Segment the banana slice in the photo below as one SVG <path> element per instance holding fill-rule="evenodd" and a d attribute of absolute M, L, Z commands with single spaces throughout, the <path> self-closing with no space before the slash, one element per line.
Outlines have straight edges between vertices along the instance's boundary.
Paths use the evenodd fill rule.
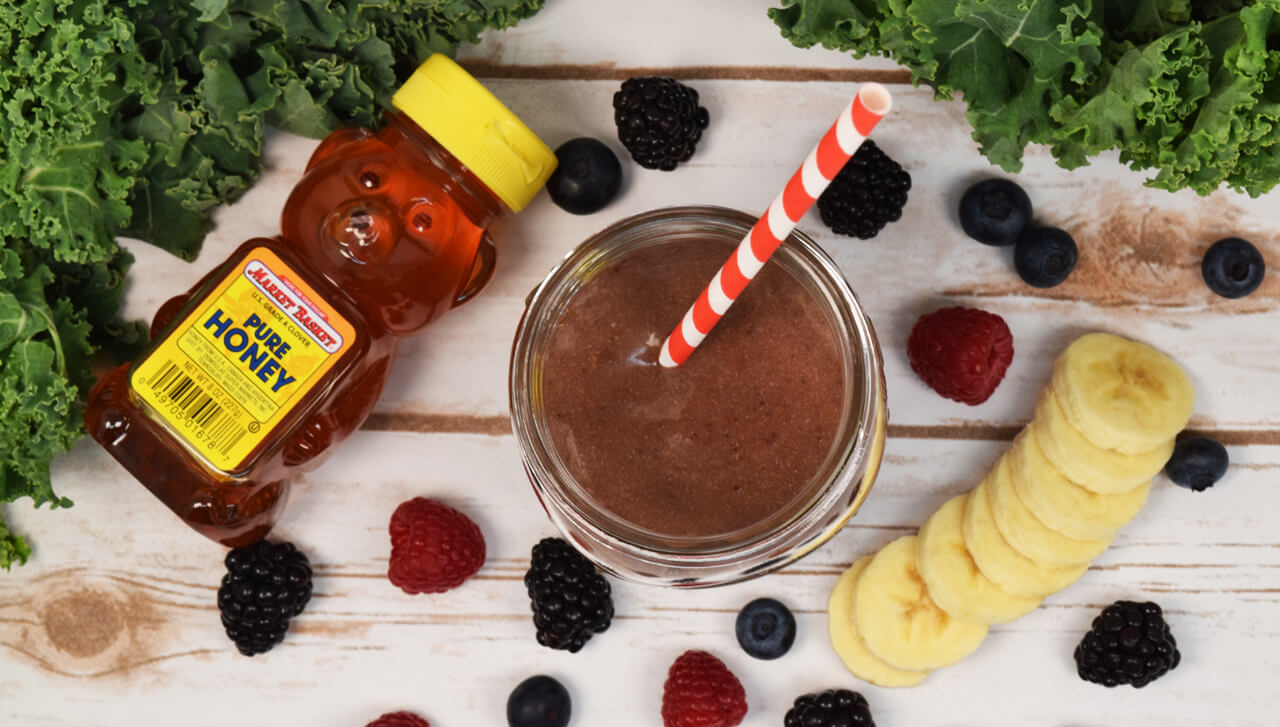
<path fill-rule="evenodd" d="M 903 536 L 882 548 L 866 566 L 854 589 L 854 615 L 855 627 L 872 653 L 897 668 L 920 671 L 939 668 L 958 662 L 978 648 L 988 631 L 987 626 L 954 619 L 932 601 L 916 564 L 917 536 Z"/>
<path fill-rule="evenodd" d="M 996 526 L 990 503 L 989 480 L 984 480 L 970 495 L 965 511 L 963 530 L 965 544 L 981 571 L 999 587 L 1009 593 L 1029 598 L 1041 598 L 1065 588 L 1079 578 L 1087 569 L 1087 564 L 1066 568 L 1049 568 L 1039 565 L 1014 549 L 1003 537 Z"/>
<path fill-rule="evenodd" d="M 1031 426 L 1044 453 L 1055 468 L 1070 480 L 1092 491 L 1104 494 L 1117 494 L 1130 491 L 1149 481 L 1162 470 L 1172 454 L 1174 439 L 1170 438 L 1154 449 L 1138 454 L 1127 454 L 1098 447 L 1087 440 L 1068 420 L 1051 388 L 1043 392 L 1037 405 Z"/>
<path fill-rule="evenodd" d="M 841 574 L 828 600 L 828 629 L 833 648 L 843 663 L 854 676 L 881 687 L 916 687 L 930 672 L 897 669 L 872 654 L 855 628 L 853 613 L 854 593 L 856 584 L 872 556 L 863 556 Z"/>
<path fill-rule="evenodd" d="M 995 524 L 1008 543 L 1016 550 L 1041 566 L 1061 568 L 1087 563 L 1106 549 L 1111 540 L 1082 540 L 1069 537 L 1047 526 L 1028 509 L 1016 492 L 1011 475 L 1010 457 L 1007 452 L 988 476 L 987 482 Z"/>
<path fill-rule="evenodd" d="M 1163 446 L 1186 426 L 1194 407 L 1194 389 L 1188 376 L 1181 366 L 1163 353 L 1147 345 L 1105 333 L 1091 333 L 1080 337 L 1066 348 L 1054 363 L 1052 385 L 1067 418 L 1086 439 L 1101 448 L 1128 454 L 1140 454 Z"/>
<path fill-rule="evenodd" d="M 954 618 L 979 624 L 1008 623 L 1028 613 L 1039 605 L 1040 599 L 1012 595 L 1002 590 L 981 572 L 966 548 L 962 531 L 966 504 L 971 495 L 967 493 L 952 498 L 930 517 L 920 531 L 917 545 L 919 569 L 934 603 Z"/>
<path fill-rule="evenodd" d="M 1135 517 L 1145 502 L 1150 491 L 1150 481 L 1124 494 L 1099 494 L 1071 482 L 1055 469 L 1044 454 L 1034 431 L 1024 430 L 1015 442 L 1010 453 L 1012 478 L 1017 494 L 1033 514 L 1047 526 L 1069 537 L 1084 540 L 1110 540 L 1119 529 Z"/>

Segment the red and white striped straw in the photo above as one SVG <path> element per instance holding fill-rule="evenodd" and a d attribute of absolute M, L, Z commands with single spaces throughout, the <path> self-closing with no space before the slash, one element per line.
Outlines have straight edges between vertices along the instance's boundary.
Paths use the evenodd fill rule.
<path fill-rule="evenodd" d="M 891 108 L 891 95 L 881 84 L 867 83 L 862 86 L 853 100 L 840 115 L 736 249 L 664 342 L 658 359 L 664 367 L 674 367 L 684 363 L 794 228 L 799 221 Z"/>

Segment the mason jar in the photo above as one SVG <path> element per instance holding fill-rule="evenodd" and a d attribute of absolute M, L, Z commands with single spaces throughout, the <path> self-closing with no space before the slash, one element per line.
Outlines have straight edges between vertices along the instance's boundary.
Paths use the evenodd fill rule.
<path fill-rule="evenodd" d="M 575 476 L 552 435 L 547 403 L 548 352 L 572 300 L 604 271 L 653 246 L 679 245 L 702 240 L 723 241 L 727 249 L 742 240 L 756 220 L 746 213 L 709 205 L 656 209 L 618 221 L 586 240 L 554 267 L 527 299 L 526 309 L 515 336 L 509 370 L 509 391 L 512 426 L 529 480 L 545 512 L 566 539 L 602 569 L 628 581 L 675 587 L 702 587 L 726 584 L 769 573 L 811 552 L 832 537 L 849 521 L 869 494 L 881 461 L 887 416 L 882 356 L 873 327 L 838 266 L 813 240 L 795 230 L 766 264 L 783 269 L 813 300 L 832 333 L 838 352 L 839 382 L 831 382 L 823 395 L 838 397 L 839 414 L 828 451 L 812 453 L 821 464 L 806 482 L 796 482 L 796 495 L 775 510 L 733 531 L 691 535 L 663 531 L 661 527 L 637 525 L 600 501 Z M 593 442 L 576 433 L 573 448 L 591 447 Z M 736 422 L 726 421 L 722 425 L 730 431 Z"/>

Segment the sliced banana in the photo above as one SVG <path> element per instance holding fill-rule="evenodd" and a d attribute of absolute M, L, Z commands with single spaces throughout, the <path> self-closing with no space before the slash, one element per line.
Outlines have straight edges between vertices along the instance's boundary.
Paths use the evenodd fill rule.
<path fill-rule="evenodd" d="M 1024 430 L 1007 456 L 1011 457 L 1011 475 L 1017 494 L 1030 511 L 1047 526 L 1071 538 L 1083 540 L 1111 540 L 1119 529 L 1135 517 L 1145 502 L 1150 491 L 1150 482 L 1124 493 L 1116 494 L 1099 494 L 1070 481 L 1054 468 L 1043 452 L 1034 430 Z"/>
<path fill-rule="evenodd" d="M 1016 550 L 1005 540 L 996 526 L 990 503 L 989 481 L 984 480 L 970 495 L 965 511 L 963 530 L 965 544 L 981 571 L 999 587 L 1009 593 L 1029 598 L 1042 598 L 1066 587 L 1078 579 L 1087 569 L 1087 564 L 1065 568 L 1051 568 L 1039 565 Z"/>
<path fill-rule="evenodd" d="M 1053 568 L 1063 568 L 1087 563 L 1106 549 L 1111 540 L 1082 540 L 1069 537 L 1045 525 L 1021 500 L 1012 481 L 1010 461 L 1012 454 L 1006 453 L 987 477 L 992 512 L 997 528 L 1013 548 L 1040 565 Z"/>
<path fill-rule="evenodd" d="M 1031 425 L 1045 455 L 1057 470 L 1070 480 L 1092 491 L 1104 494 L 1116 494 L 1130 491 L 1149 481 L 1162 470 L 1172 454 L 1174 439 L 1170 438 L 1152 450 L 1137 454 L 1127 454 L 1098 447 L 1085 438 L 1068 420 L 1056 396 L 1051 389 L 1046 389 L 1040 396 Z"/>
<path fill-rule="evenodd" d="M 916 562 L 917 536 L 903 536 L 882 548 L 866 566 L 855 587 L 854 602 L 855 627 L 872 653 L 897 668 L 919 671 L 940 668 L 957 662 L 977 649 L 988 631 L 987 626 L 954 619 L 932 601 Z"/>
<path fill-rule="evenodd" d="M 1080 337 L 1066 348 L 1054 363 L 1052 385 L 1067 418 L 1086 439 L 1098 447 L 1128 454 L 1140 454 L 1163 446 L 1184 428 L 1193 411 L 1194 390 L 1188 375 L 1176 361 L 1150 346 L 1107 333 L 1091 333 Z"/>
<path fill-rule="evenodd" d="M 828 629 L 833 648 L 843 663 L 854 676 L 881 687 L 916 687 L 930 672 L 897 669 L 872 654 L 855 628 L 853 610 L 855 586 L 872 556 L 863 556 L 841 574 L 828 600 Z"/>
<path fill-rule="evenodd" d="M 919 569 L 934 603 L 954 618 L 974 623 L 987 624 L 1010 622 L 1036 609 L 1041 599 L 1012 595 L 1001 589 L 982 573 L 966 548 L 963 535 L 964 515 L 970 492 L 952 498 L 930 517 L 920 531 L 917 544 Z"/>

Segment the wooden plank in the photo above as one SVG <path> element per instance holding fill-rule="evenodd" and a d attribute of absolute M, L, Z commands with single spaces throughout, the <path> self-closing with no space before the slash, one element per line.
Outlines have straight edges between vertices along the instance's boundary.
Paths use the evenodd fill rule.
<path fill-rule="evenodd" d="M 1280 447 L 1232 448 L 1235 467 L 1214 490 L 1196 494 L 1159 481 L 1146 508 L 1079 582 L 1021 621 L 995 628 L 978 654 L 934 676 L 919 690 L 893 691 L 868 687 L 845 673 L 825 640 L 825 598 L 838 573 L 857 557 L 914 528 L 945 499 L 972 486 L 1007 444 L 894 438 L 888 445 L 883 473 L 864 509 L 831 543 L 776 575 L 719 590 L 676 592 L 614 582 L 618 620 L 576 656 L 536 645 L 521 579 L 533 541 L 554 533 L 523 478 L 511 437 L 361 432 L 338 457 L 298 485 L 277 536 L 297 542 L 316 565 L 316 596 L 280 648 L 251 660 L 238 655 L 222 633 L 214 600 L 224 550 L 188 531 L 101 452 L 87 446 L 59 462 L 56 485 L 78 505 L 67 512 L 10 510 L 15 525 L 32 533 L 40 547 L 31 564 L 0 579 L 0 722 L 18 725 L 130 725 L 149 713 L 193 727 L 236 723 L 358 725 L 389 709 L 413 708 L 439 725 L 500 724 L 506 693 L 523 677 L 544 671 L 564 680 L 576 699 L 574 724 L 653 725 L 666 666 L 685 648 L 706 648 L 723 657 L 743 681 L 752 706 L 745 727 L 779 724 L 791 698 L 816 689 L 851 686 L 866 693 L 881 724 L 951 724 L 957 713 L 995 724 L 1270 725 L 1280 701 L 1257 680 L 1276 671 L 1280 632 L 1273 617 L 1280 602 L 1280 538 L 1267 523 L 1280 502 L 1273 480 L 1280 469 Z M 387 518 L 397 502 L 414 495 L 436 496 L 472 514 L 486 534 L 490 558 L 477 578 L 447 595 L 409 597 L 386 582 Z M 1118 598 L 1155 599 L 1165 607 L 1184 656 L 1183 665 L 1140 695 L 1086 684 L 1075 678 L 1070 653 L 1098 609 Z M 768 664 L 746 658 L 731 636 L 734 613 L 748 599 L 766 595 L 782 598 L 799 614 L 800 633 L 794 653 Z"/>
<path fill-rule="evenodd" d="M 978 178 L 998 173 L 975 150 L 960 103 L 934 101 L 929 91 L 894 85 L 896 110 L 876 134 L 882 146 L 914 175 L 905 217 L 870 241 L 836 238 L 811 211 L 801 223 L 841 265 L 874 320 L 884 351 L 893 424 L 911 427 L 947 427 L 975 437 L 982 426 L 1013 427 L 1026 420 L 1053 358 L 1076 334 L 1100 328 L 1147 340 L 1176 356 L 1191 372 L 1201 398 L 1193 424 L 1201 428 L 1249 431 L 1249 441 L 1277 441 L 1274 401 L 1254 392 L 1280 390 L 1280 340 L 1258 335 L 1278 305 L 1280 279 L 1272 275 L 1254 295 L 1234 302 L 1212 296 L 1199 279 L 1199 259 L 1209 243 L 1234 233 L 1251 238 L 1269 259 L 1280 260 L 1280 192 L 1255 200 L 1224 190 L 1203 199 L 1187 191 L 1174 194 L 1142 187 L 1142 175 L 1124 169 L 1112 155 L 1071 173 L 1056 167 L 1044 149 L 1031 148 L 1019 180 L 1030 191 L 1041 221 L 1071 230 L 1081 248 L 1081 265 L 1067 284 L 1045 292 L 1027 287 L 1013 273 L 1010 250 L 985 247 L 964 237 L 954 213 L 962 189 Z M 760 213 L 852 92 L 852 83 L 705 80 L 696 83 L 714 120 L 694 158 L 672 174 L 626 165 L 622 196 L 604 211 L 584 217 L 567 215 L 543 196 L 495 232 L 502 248 L 495 278 L 481 296 L 405 342 L 381 403 L 381 429 L 393 422 L 419 429 L 445 424 L 488 427 L 506 412 L 506 373 L 510 342 L 528 294 L 562 255 L 595 231 L 629 214 L 667 205 L 712 203 Z M 917 315 L 947 304 L 974 304 L 1003 315 L 1014 331 L 1016 355 L 1007 378 L 988 403 L 975 408 L 941 399 L 922 385 L 906 364 L 905 337 Z M 131 245 L 139 259 L 126 300 L 126 314 L 146 317 L 167 297 L 182 290 L 243 240 L 277 230 L 278 212 L 315 142 L 278 133 L 268 144 L 264 180 L 239 202 L 223 210 L 198 262 L 189 266 L 147 246 Z M 595 136 L 616 145 L 609 101 L 616 81 L 489 80 L 490 87 L 553 146 L 577 135 Z"/>
<path fill-rule="evenodd" d="M 597 0 L 550 0 L 537 15 L 506 31 L 485 33 L 479 44 L 461 47 L 457 56 L 465 63 L 481 62 L 493 66 L 525 68 L 563 64 L 605 72 L 616 68 L 733 67 L 767 74 L 799 69 L 809 75 L 816 69 L 897 69 L 896 64 L 880 57 L 855 60 L 841 52 L 799 49 L 782 37 L 778 28 L 767 15 L 768 9 L 782 5 L 776 0 L 651 0 L 641 3 L 601 2 Z"/>

